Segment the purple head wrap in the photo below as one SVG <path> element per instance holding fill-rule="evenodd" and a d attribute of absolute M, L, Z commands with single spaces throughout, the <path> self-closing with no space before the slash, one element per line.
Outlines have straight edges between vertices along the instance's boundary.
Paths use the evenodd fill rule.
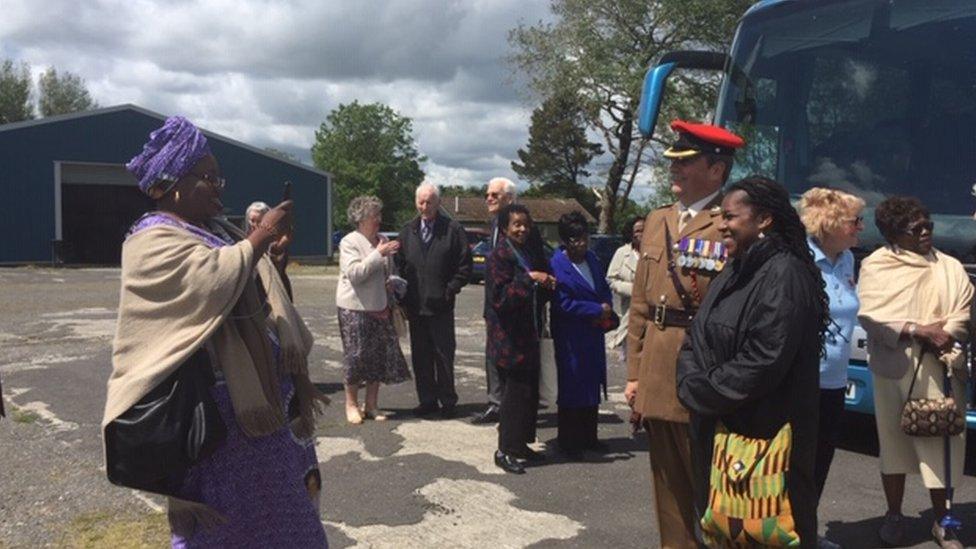
<path fill-rule="evenodd" d="M 200 130 L 184 117 L 174 116 L 166 119 L 162 127 L 152 132 L 141 153 L 132 159 L 125 167 L 139 180 L 140 190 L 154 198 L 162 196 L 181 178 L 187 174 L 200 159 L 211 153 L 207 140 Z"/>

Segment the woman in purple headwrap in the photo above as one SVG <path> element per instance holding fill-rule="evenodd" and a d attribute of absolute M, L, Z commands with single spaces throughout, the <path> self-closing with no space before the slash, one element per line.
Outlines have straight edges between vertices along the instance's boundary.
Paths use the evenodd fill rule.
<path fill-rule="evenodd" d="M 143 151 L 127 165 L 143 191 L 156 200 L 158 210 L 145 215 L 132 226 L 123 245 L 120 307 L 103 428 L 130 410 L 183 365 L 210 364 L 216 380 L 211 392 L 228 433 L 213 453 L 193 464 L 169 495 L 169 512 L 173 547 L 324 547 L 328 545 L 318 512 L 320 478 L 313 444 L 314 416 L 325 399 L 308 380 L 307 360 L 313 339 L 292 304 L 267 253 L 272 245 L 284 250 L 290 240 L 291 202 L 286 201 L 266 213 L 259 225 L 246 235 L 221 218 L 224 181 L 205 137 L 190 121 L 174 116 L 152 134 Z"/>

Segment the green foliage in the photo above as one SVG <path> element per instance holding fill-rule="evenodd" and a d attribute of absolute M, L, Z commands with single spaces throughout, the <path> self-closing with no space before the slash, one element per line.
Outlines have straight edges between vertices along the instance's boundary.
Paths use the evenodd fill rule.
<path fill-rule="evenodd" d="M 629 220 L 635 217 L 645 218 L 653 206 L 646 204 L 642 205 L 629 198 L 619 210 L 615 220 L 614 230 L 612 232 L 615 234 L 621 234 L 624 226 Z"/>
<path fill-rule="evenodd" d="M 21 63 L 17 66 L 11 59 L 5 59 L 0 65 L 0 124 L 34 119 L 33 108 L 30 99 L 31 84 L 30 69 L 28 63 Z"/>
<path fill-rule="evenodd" d="M 58 73 L 55 68 L 51 67 L 41 74 L 38 80 L 39 95 L 38 104 L 38 109 L 43 117 L 65 114 L 98 108 L 97 103 L 92 99 L 86 87 L 85 81 L 80 77 L 69 72 Z"/>
<path fill-rule="evenodd" d="M 644 74 L 652 63 L 666 52 L 684 49 L 727 50 L 737 21 L 754 0 L 553 0 L 551 6 L 555 22 L 520 26 L 511 31 L 509 38 L 515 50 L 509 61 L 527 78 L 528 89 L 536 96 L 547 97 L 560 90 L 579 92 L 589 128 L 602 136 L 605 149 L 612 159 L 601 194 L 600 228 L 603 233 L 615 226 L 614 215 L 626 202 L 651 145 L 638 134 L 635 122 Z M 703 119 L 717 94 L 717 78 L 680 71 L 674 75 L 669 87 L 669 97 L 663 103 L 659 121 L 662 126 L 675 117 Z M 657 131 L 653 140 L 659 144 L 670 141 L 669 133 Z"/>
<path fill-rule="evenodd" d="M 554 196 L 575 198 L 593 214 L 597 215 L 596 196 L 580 182 L 591 174 L 586 168 L 595 156 L 602 154 L 602 146 L 587 139 L 585 127 L 586 121 L 579 98 L 576 93 L 562 92 L 546 98 L 542 105 L 533 111 L 527 147 L 517 151 L 520 162 L 511 162 L 512 169 L 520 176 L 533 184 L 525 196 Z"/>
<path fill-rule="evenodd" d="M 413 192 L 424 176 L 419 164 L 427 160 L 416 149 L 412 132 L 412 121 L 385 105 L 379 103 L 365 104 L 354 103 L 341 105 L 332 111 L 316 133 L 316 141 L 312 148 L 312 156 L 315 167 L 332 173 L 334 180 L 334 218 L 339 226 L 345 223 L 348 203 L 356 196 L 370 194 L 378 197 L 384 202 L 384 227 L 394 229 L 414 215 Z"/>

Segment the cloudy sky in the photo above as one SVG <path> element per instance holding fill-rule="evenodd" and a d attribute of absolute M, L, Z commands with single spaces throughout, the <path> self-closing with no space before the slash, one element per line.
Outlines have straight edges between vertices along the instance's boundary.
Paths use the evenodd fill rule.
<path fill-rule="evenodd" d="M 509 167 L 517 149 L 525 144 L 531 106 L 513 83 L 513 74 L 503 58 L 508 51 L 507 32 L 520 22 L 533 23 L 549 18 L 547 0 L 225 0 L 183 1 L 129 0 L 123 1 L 3 0 L 0 21 L 0 56 L 30 63 L 35 75 L 50 66 L 82 76 L 101 107 L 129 102 L 165 114 L 183 114 L 202 127 L 257 146 L 279 148 L 308 163 L 315 130 L 335 106 L 353 101 L 386 103 L 413 120 L 419 151 L 429 158 L 424 170 L 435 183 L 480 185 L 496 174 L 515 178 Z"/>

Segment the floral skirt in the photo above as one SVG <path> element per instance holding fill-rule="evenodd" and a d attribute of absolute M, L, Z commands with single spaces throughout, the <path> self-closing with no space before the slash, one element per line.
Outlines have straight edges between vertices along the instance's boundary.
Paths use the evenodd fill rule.
<path fill-rule="evenodd" d="M 338 308 L 338 320 L 343 347 L 344 358 L 343 362 L 345 382 L 350 385 L 356 385 L 373 382 L 388 384 L 400 383 L 409 380 L 411 376 L 399 344 L 399 340 L 390 317 L 382 318 L 371 312 Z"/>

